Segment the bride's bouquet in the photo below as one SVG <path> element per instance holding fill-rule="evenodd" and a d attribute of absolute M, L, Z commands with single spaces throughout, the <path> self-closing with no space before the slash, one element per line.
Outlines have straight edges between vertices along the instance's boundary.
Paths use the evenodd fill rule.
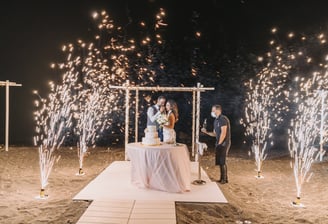
<path fill-rule="evenodd" d="M 161 114 L 160 115 L 157 119 L 156 121 L 161 127 L 166 124 L 168 123 L 168 118 L 166 114 L 163 113 Z"/>

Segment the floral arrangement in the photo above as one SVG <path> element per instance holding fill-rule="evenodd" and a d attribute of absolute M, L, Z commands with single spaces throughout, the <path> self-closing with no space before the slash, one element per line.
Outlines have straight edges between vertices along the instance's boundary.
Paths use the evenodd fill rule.
<path fill-rule="evenodd" d="M 157 119 L 156 122 L 161 126 L 162 126 L 168 123 L 168 118 L 166 114 L 163 113 L 161 114 L 160 115 Z"/>

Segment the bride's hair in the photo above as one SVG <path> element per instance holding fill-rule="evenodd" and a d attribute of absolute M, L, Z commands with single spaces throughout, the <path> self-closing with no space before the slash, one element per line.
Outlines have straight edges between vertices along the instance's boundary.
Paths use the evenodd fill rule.
<path fill-rule="evenodd" d="M 177 122 L 179 118 L 179 117 L 177 104 L 174 100 L 170 99 L 166 101 L 168 102 L 166 103 L 169 103 L 171 107 L 171 109 L 175 117 L 175 122 Z"/>

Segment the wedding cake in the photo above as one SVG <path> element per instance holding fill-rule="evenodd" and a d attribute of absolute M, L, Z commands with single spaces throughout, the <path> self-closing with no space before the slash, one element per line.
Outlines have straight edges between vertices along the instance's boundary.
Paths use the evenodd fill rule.
<path fill-rule="evenodd" d="M 156 129 L 156 126 L 147 126 L 147 128 L 145 130 L 145 137 L 142 138 L 142 144 L 151 146 L 156 145 L 160 145 L 160 138 L 158 137 L 158 133 Z"/>

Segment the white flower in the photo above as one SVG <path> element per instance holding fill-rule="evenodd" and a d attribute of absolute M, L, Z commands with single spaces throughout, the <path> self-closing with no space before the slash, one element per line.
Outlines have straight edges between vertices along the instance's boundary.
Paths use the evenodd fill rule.
<path fill-rule="evenodd" d="M 168 123 L 168 119 L 166 114 L 160 114 L 160 116 L 156 119 L 158 120 L 156 120 L 158 124 L 162 126 L 163 125 Z"/>

